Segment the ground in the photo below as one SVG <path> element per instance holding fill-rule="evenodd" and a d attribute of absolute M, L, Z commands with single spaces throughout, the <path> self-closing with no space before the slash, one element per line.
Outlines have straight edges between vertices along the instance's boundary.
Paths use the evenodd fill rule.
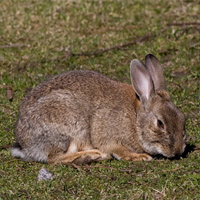
<path fill-rule="evenodd" d="M 200 5 L 198 1 L 190 1 L 134 0 L 119 1 L 110 0 L 106 1 L 72 0 L 67 1 L 53 0 L 49 1 L 1 0 L 0 5 L 0 148 L 0 199 L 145 199 L 200 199 L 200 82 L 200 19 Z M 113 79 L 123 82 L 130 83 L 129 70 L 130 61 L 135 58 L 144 61 L 144 56 L 148 53 L 153 53 L 164 66 L 168 89 L 174 102 L 184 113 L 187 119 L 186 129 L 187 133 L 187 152 L 179 159 L 170 160 L 163 158 L 156 158 L 149 162 L 128 162 L 115 160 L 78 167 L 72 167 L 61 165 L 56 166 L 32 162 L 24 162 L 10 156 L 9 146 L 14 142 L 13 126 L 17 118 L 20 103 L 26 92 L 50 76 L 66 71 L 77 69 L 85 69 L 94 70 L 104 74 Z M 56 176 L 53 180 L 42 182 L 36 182 L 38 172 L 43 166 Z"/>

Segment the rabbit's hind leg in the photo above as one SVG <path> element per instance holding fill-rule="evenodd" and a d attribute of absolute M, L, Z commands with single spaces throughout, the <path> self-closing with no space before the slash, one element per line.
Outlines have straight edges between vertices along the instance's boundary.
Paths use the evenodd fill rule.
<path fill-rule="evenodd" d="M 100 151 L 96 149 L 91 149 L 93 150 L 88 150 L 76 152 L 71 154 L 67 154 L 59 155 L 49 159 L 48 162 L 48 163 L 55 164 L 82 164 L 89 163 L 93 161 L 95 162 L 105 160 L 111 159 L 111 156 L 109 154 L 103 153 Z"/>

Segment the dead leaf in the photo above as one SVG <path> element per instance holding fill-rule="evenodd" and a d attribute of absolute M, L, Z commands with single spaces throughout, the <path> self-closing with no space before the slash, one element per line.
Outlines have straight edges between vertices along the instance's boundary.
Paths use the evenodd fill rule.
<path fill-rule="evenodd" d="M 13 90 L 9 88 L 8 90 L 7 88 L 7 98 L 10 100 L 14 99 L 13 98 Z"/>

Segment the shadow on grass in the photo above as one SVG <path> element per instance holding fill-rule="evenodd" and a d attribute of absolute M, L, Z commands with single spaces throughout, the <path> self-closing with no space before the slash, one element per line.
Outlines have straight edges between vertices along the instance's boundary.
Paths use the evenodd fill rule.
<path fill-rule="evenodd" d="M 189 153 L 194 151 L 197 150 L 195 145 L 191 144 L 193 145 L 189 144 L 187 144 L 184 152 L 181 156 L 182 158 L 186 158 Z"/>

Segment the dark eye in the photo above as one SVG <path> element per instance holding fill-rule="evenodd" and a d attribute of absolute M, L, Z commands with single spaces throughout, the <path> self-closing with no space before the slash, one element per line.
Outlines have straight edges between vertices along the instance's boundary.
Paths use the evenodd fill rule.
<path fill-rule="evenodd" d="M 164 129 L 164 125 L 162 121 L 158 119 L 157 122 L 157 126 L 162 129 Z"/>

